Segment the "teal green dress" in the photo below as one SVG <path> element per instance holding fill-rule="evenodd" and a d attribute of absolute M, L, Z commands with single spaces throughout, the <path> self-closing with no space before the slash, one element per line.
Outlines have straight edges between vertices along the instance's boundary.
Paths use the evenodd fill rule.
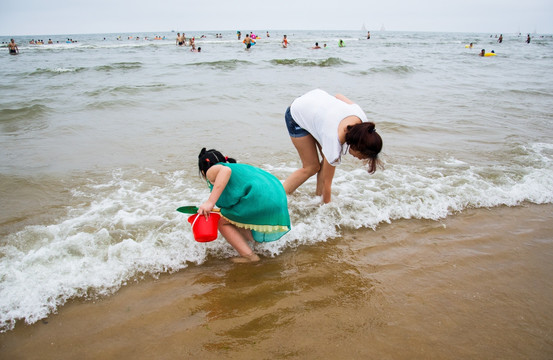
<path fill-rule="evenodd" d="M 217 164 L 229 167 L 232 171 L 230 179 L 215 205 L 221 209 L 221 215 L 233 224 L 239 227 L 251 230 L 254 240 L 258 242 L 266 242 L 278 240 L 291 229 L 286 194 L 281 182 L 273 175 L 261 169 L 247 164 L 229 163 L 219 163 Z M 213 185 L 207 182 L 212 190 Z"/>

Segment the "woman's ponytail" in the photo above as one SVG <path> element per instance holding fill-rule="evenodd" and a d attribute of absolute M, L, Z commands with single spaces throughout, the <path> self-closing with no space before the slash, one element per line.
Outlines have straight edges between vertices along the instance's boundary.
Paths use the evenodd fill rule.
<path fill-rule="evenodd" d="M 362 123 L 348 126 L 345 140 L 352 150 L 354 150 L 362 154 L 363 158 L 368 161 L 368 172 L 372 174 L 380 164 L 380 160 L 377 158 L 382 148 L 382 140 L 380 136 L 376 131 L 375 124 L 372 122 L 364 122 Z"/>

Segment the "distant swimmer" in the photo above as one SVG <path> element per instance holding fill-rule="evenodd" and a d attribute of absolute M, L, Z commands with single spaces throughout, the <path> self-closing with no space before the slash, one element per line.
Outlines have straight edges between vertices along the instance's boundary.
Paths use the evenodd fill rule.
<path fill-rule="evenodd" d="M 246 50 L 248 50 L 252 47 L 251 46 L 255 44 L 255 43 L 249 35 L 250 34 L 246 34 L 246 36 L 243 42 L 246 46 Z"/>
<path fill-rule="evenodd" d="M 319 42 L 316 42 L 314 47 L 311 48 L 314 49 L 321 49 L 321 48 L 318 43 Z"/>
<path fill-rule="evenodd" d="M 528 34 L 527 37 L 526 43 L 530 44 L 531 40 L 530 34 Z"/>
<path fill-rule="evenodd" d="M 345 44 L 343 40 L 341 38 L 339 41 L 339 47 L 345 47 Z"/>
<path fill-rule="evenodd" d="M 282 46 L 283 48 L 287 48 L 288 44 L 287 35 L 284 35 L 283 38 L 282 42 Z"/>
<path fill-rule="evenodd" d="M 9 54 L 13 55 L 17 55 L 19 52 L 17 45 L 14 40 L 15 39 L 11 39 L 10 43 L 8 44 Z"/>
<path fill-rule="evenodd" d="M 184 44 L 184 33 L 183 33 L 182 37 L 180 33 L 177 33 L 176 41 L 176 45 L 181 46 L 185 45 Z"/>
<path fill-rule="evenodd" d="M 367 38 L 368 39 L 370 39 L 371 38 L 370 31 L 368 31 Z"/>
<path fill-rule="evenodd" d="M 498 39 L 498 43 L 502 43 L 503 39 L 503 35 L 501 33 Z"/>
<path fill-rule="evenodd" d="M 490 53 L 486 53 L 485 49 L 482 49 L 480 53 L 479 52 L 479 56 L 486 57 L 496 56 L 495 52 L 493 49 Z"/>

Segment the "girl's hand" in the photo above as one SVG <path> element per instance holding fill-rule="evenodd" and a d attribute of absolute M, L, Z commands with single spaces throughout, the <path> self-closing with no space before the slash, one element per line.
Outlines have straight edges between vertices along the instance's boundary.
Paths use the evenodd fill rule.
<path fill-rule="evenodd" d="M 214 207 L 215 204 L 211 202 L 209 200 L 205 202 L 198 208 L 198 214 L 203 215 L 204 215 L 206 219 L 208 218 L 210 213 Z"/>

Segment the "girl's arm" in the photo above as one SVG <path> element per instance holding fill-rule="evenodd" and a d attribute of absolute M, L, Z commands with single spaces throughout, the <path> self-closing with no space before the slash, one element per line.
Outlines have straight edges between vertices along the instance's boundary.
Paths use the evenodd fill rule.
<path fill-rule="evenodd" d="M 348 104 L 354 104 L 354 102 L 353 102 L 343 95 L 341 94 L 336 94 L 335 97 L 340 100 L 346 102 Z"/>
<path fill-rule="evenodd" d="M 209 197 L 198 209 L 198 213 L 203 215 L 208 216 L 209 212 L 213 209 L 216 203 L 229 181 L 232 171 L 230 168 L 222 165 L 214 165 L 207 171 L 206 176 L 209 181 L 213 184 L 213 188 Z"/>

